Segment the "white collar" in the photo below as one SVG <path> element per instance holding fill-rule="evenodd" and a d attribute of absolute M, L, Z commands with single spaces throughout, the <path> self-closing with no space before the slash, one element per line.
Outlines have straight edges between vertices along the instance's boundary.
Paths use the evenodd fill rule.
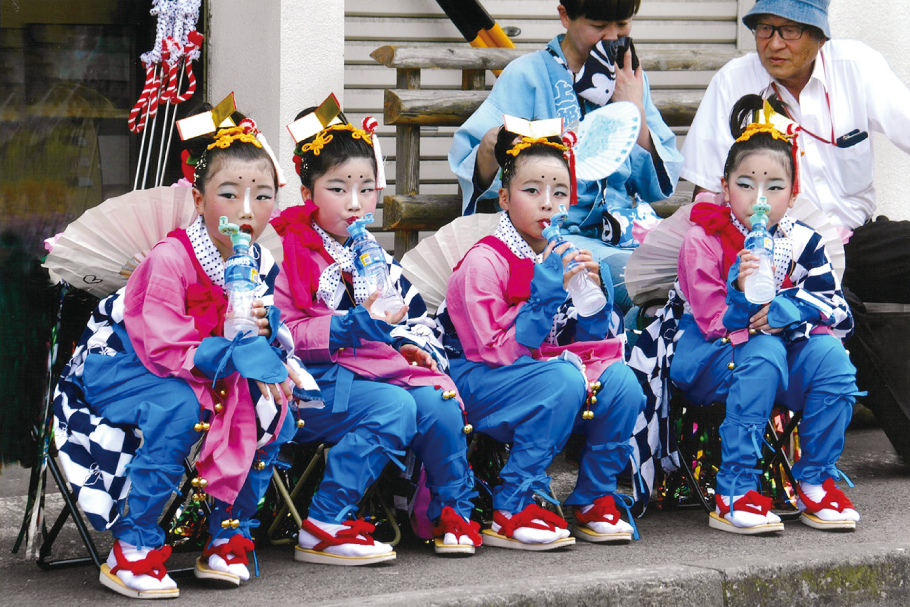
<path fill-rule="evenodd" d="M 203 216 L 199 215 L 196 220 L 187 228 L 186 232 L 198 261 L 211 281 L 218 286 L 224 286 L 224 262 L 220 252 L 213 242 L 205 226 Z"/>
<path fill-rule="evenodd" d="M 532 248 L 517 231 L 510 219 L 507 212 L 503 212 L 500 219 L 499 225 L 494 235 L 506 245 L 512 253 L 521 259 L 529 259 L 537 263 L 542 263 L 542 255 L 535 254 Z"/>

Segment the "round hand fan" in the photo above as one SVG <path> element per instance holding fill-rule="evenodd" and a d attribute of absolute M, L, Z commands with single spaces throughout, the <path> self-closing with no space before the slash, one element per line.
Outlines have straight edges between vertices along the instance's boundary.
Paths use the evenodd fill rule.
<path fill-rule="evenodd" d="M 190 187 L 159 187 L 143 190 L 138 190 L 110 199 L 87 211 L 63 231 L 43 265 L 58 278 L 99 298 L 103 298 L 124 286 L 132 272 L 145 257 L 150 249 L 173 230 L 189 226 L 197 217 Z M 280 239 L 270 225 L 259 239 L 260 244 L 279 256 L 282 252 Z"/>
<path fill-rule="evenodd" d="M 639 109 L 631 102 L 614 102 L 588 113 L 579 125 L 578 142 L 574 148 L 576 160 L 576 176 L 579 180 L 592 181 L 606 178 L 618 169 L 630 154 L 637 139 L 641 126 L 641 118 Z"/>
<path fill-rule="evenodd" d="M 681 207 L 670 217 L 661 221 L 647 236 L 643 244 L 633 251 L 625 270 L 625 282 L 627 290 L 634 303 L 640 305 L 655 300 L 665 300 L 676 279 L 679 251 L 686 233 L 693 224 L 689 217 L 693 203 Z M 845 267 L 845 254 L 843 246 L 835 227 L 822 212 L 806 199 L 798 197 L 795 204 L 787 215 L 808 225 L 821 235 L 836 274 L 842 278 Z M 718 203 L 722 203 L 722 197 L 718 195 L 713 200 Z"/>
<path fill-rule="evenodd" d="M 426 304 L 429 313 L 434 314 L 445 297 L 448 279 L 457 264 L 477 241 L 495 232 L 499 224 L 501 213 L 494 214 L 476 214 L 458 218 L 438 230 L 434 235 L 423 240 L 413 249 L 403 256 L 401 263 L 404 275 L 419 291 Z"/>

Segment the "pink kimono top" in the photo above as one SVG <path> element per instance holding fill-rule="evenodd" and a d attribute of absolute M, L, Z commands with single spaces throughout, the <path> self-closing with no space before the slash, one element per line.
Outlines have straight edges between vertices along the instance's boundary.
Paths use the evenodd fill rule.
<path fill-rule="evenodd" d="M 490 236 L 473 247 L 456 268 L 449 280 L 446 297 L 447 309 L 467 359 L 496 367 L 512 364 L 525 355 L 544 361 L 567 350 L 579 356 L 585 364 L 585 376 L 588 381 L 596 381 L 608 366 L 623 359 L 623 341 L 617 337 L 598 341 L 576 342 L 565 345 L 542 344 L 538 349 L 531 349 L 517 342 L 515 322 L 519 312 L 527 302 L 533 270 L 530 260 L 521 260 L 496 238 Z"/>

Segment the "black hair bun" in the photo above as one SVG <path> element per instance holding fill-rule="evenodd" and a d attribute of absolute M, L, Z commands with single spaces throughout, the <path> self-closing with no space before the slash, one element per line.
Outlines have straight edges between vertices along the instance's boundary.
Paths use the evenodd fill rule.
<path fill-rule="evenodd" d="M 753 122 L 753 118 L 754 112 L 762 110 L 764 106 L 765 99 L 756 94 L 748 94 L 739 99 L 734 105 L 730 117 L 730 131 L 734 139 L 738 139 L 743 133 L 748 125 Z M 767 99 L 767 100 L 775 112 L 782 115 L 788 115 L 787 105 L 775 97 Z"/>

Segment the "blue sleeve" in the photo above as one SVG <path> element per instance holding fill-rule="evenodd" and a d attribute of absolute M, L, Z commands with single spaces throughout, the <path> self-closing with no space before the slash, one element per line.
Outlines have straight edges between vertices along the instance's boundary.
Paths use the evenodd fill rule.
<path fill-rule="evenodd" d="M 761 309 L 762 305 L 750 303 L 745 297 L 744 293 L 739 290 L 737 283 L 740 264 L 739 257 L 731 267 L 728 274 L 726 301 L 727 309 L 723 318 L 724 327 L 731 332 L 749 327 L 750 318 Z"/>
<path fill-rule="evenodd" d="M 383 342 L 389 344 L 393 343 L 392 333 L 393 326 L 383 320 L 373 319 L 365 307 L 358 305 L 343 315 L 332 316 L 330 323 L 330 334 L 329 339 L 330 349 L 335 350 L 346 347 L 358 347 L 362 340 Z"/>
<path fill-rule="evenodd" d="M 271 384 L 281 382 L 288 378 L 288 373 L 276 348 L 271 347 L 263 336 L 236 338 L 232 341 L 222 337 L 208 337 L 202 340 L 194 356 L 194 366 L 213 382 L 238 371 L 242 377 Z"/>
<path fill-rule="evenodd" d="M 529 299 L 517 314 L 515 322 L 516 331 L 515 336 L 517 342 L 529 348 L 537 348 L 541 345 L 553 326 L 554 316 L 561 305 L 566 301 L 567 293 L 563 287 L 563 265 L 559 255 L 550 254 L 544 262 L 534 266 L 534 278 L 531 281 Z"/>
<path fill-rule="evenodd" d="M 790 297 L 788 293 L 784 292 L 774 298 L 770 304 L 767 317 L 768 323 L 772 328 L 784 328 L 796 324 L 807 322 L 818 322 L 820 318 L 820 311 L 813 306 L 801 300 Z"/>

